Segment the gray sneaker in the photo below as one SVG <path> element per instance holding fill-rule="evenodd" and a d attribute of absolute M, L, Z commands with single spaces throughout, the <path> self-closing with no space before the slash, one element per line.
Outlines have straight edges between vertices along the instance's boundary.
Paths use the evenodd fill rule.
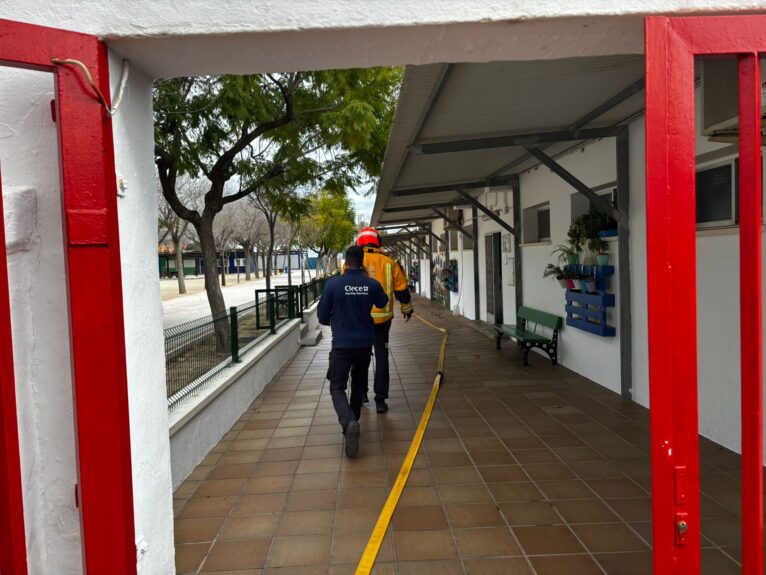
<path fill-rule="evenodd" d="M 359 446 L 360 427 L 358 421 L 351 421 L 347 426 L 345 432 L 345 453 L 347 457 L 354 458 L 358 454 Z"/>

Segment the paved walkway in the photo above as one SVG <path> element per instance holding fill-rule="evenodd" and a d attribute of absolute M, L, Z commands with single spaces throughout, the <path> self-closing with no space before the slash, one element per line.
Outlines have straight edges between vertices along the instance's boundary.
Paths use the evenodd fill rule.
<path fill-rule="evenodd" d="M 209 315 L 210 309 L 206 294 L 204 291 L 198 293 L 182 296 L 163 302 L 163 330 L 168 328 Z M 227 275 L 227 281 L 230 285 L 221 288 L 227 306 L 235 306 L 254 301 L 254 289 L 265 289 L 265 278 L 237 284 L 235 275 Z M 272 285 L 287 285 L 287 275 L 281 274 L 272 277 Z M 294 271 L 292 275 L 293 283 L 297 285 L 301 282 L 300 271 Z"/>
<path fill-rule="evenodd" d="M 496 352 L 493 341 L 473 330 L 466 322 L 417 298 L 416 312 L 451 331 L 443 386 L 419 455 L 378 558 L 374 574 L 642 575 L 651 573 L 651 525 L 648 411 L 634 404 L 624 404 L 616 394 L 533 353 L 527 369 L 511 344 Z M 408 447 L 433 381 L 440 335 L 417 321 L 406 325 L 397 318 L 392 331 L 391 410 L 382 416 L 369 407 L 363 408 L 360 456 L 353 460 L 342 457 L 341 436 L 325 380 L 330 334 L 318 347 L 303 348 L 175 494 L 177 573 L 244 575 L 352 574 Z M 703 439 L 703 574 L 727 575 L 740 572 L 738 456 Z"/>

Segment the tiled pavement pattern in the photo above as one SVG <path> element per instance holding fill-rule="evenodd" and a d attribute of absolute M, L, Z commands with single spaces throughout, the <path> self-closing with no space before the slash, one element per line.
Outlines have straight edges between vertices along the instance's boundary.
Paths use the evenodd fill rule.
<path fill-rule="evenodd" d="M 651 572 L 650 479 L 647 409 L 621 402 L 619 396 L 533 353 L 526 369 L 512 344 L 496 352 L 494 342 L 442 309 L 416 297 L 416 311 L 450 331 L 444 383 L 421 450 L 373 571 L 380 574 L 638 575 Z M 397 317 L 392 333 L 391 411 L 379 417 L 369 403 L 363 412 L 360 456 L 353 461 L 342 457 L 341 436 L 325 379 L 330 333 L 319 347 L 303 348 L 176 493 L 176 563 L 178 573 L 224 573 L 228 575 L 353 573 L 389 489 L 395 479 L 433 382 L 440 335 L 414 319 L 408 326 Z M 739 457 L 703 440 L 703 574 L 739 574 Z"/>

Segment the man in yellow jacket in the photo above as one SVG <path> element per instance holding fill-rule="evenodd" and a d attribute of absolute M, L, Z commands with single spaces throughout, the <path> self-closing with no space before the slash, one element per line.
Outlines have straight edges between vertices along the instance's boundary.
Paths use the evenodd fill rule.
<path fill-rule="evenodd" d="M 401 312 L 406 322 L 410 320 L 414 310 L 412 305 L 406 277 L 400 265 L 381 250 L 381 235 L 373 228 L 364 228 L 357 237 L 357 245 L 364 249 L 364 267 L 370 277 L 380 283 L 389 299 L 385 308 L 373 308 L 371 314 L 374 321 L 374 349 L 375 363 L 374 386 L 376 410 L 380 414 L 389 410 L 386 401 L 389 391 L 389 371 L 388 352 L 389 334 L 394 314 L 394 298 L 400 302 Z"/>

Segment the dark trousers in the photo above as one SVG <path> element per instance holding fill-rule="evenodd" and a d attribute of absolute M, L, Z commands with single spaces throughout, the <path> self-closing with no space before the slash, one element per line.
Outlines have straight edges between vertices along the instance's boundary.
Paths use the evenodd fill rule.
<path fill-rule="evenodd" d="M 334 348 L 330 354 L 330 366 L 327 374 L 330 381 L 330 392 L 333 403 L 340 425 L 345 429 L 349 422 L 359 419 L 361 411 L 363 396 L 368 386 L 368 371 L 371 358 L 371 348 L 350 349 Z M 351 388 L 350 401 L 346 394 L 347 384 L 350 373 L 351 377 Z"/>
<path fill-rule="evenodd" d="M 374 346 L 375 362 L 374 383 L 375 401 L 382 401 L 388 398 L 389 390 L 389 352 L 388 348 L 389 340 L 389 334 L 391 327 L 392 321 L 391 320 L 374 325 Z"/>

